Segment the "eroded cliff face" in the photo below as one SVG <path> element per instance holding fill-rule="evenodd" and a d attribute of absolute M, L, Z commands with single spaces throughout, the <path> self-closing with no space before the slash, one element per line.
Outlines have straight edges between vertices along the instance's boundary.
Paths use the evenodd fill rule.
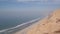
<path fill-rule="evenodd" d="M 28 28 L 22 31 L 23 32 L 21 33 L 17 32 L 15 33 L 18 34 L 22 34 L 24 32 L 26 32 L 24 34 L 60 34 L 60 10 L 55 10 L 54 12 L 47 17 L 39 21 L 35 24 L 34 24 Z"/>
<path fill-rule="evenodd" d="M 35 26 L 27 31 L 27 34 L 60 34 L 60 10 L 55 10 L 53 13 L 46 18 L 41 20 L 41 21 L 37 23 L 40 23 L 36 25 L 36 28 Z"/>

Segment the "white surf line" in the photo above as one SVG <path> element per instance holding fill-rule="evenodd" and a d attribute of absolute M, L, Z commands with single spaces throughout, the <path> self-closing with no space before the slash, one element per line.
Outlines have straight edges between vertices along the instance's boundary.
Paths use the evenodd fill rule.
<path fill-rule="evenodd" d="M 8 31 L 12 29 L 14 29 L 27 24 L 34 22 L 40 19 L 41 18 L 37 18 L 37 19 L 32 20 L 28 22 L 18 25 L 15 27 L 14 27 L 7 29 L 1 30 L 0 33 L 3 32 Z"/>
<path fill-rule="evenodd" d="M 4 32 L 9 32 L 9 33 L 13 32 L 17 30 L 21 30 L 33 24 L 34 23 L 35 23 L 41 19 L 39 18 L 37 19 L 35 19 L 30 21 L 17 26 L 14 28 L 6 31 Z"/>

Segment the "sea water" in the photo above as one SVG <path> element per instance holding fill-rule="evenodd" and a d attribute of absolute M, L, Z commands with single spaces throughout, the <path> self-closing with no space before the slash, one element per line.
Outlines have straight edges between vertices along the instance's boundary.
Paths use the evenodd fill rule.
<path fill-rule="evenodd" d="M 8 12 L 4 13 L 6 12 L 1 12 L 0 15 L 0 30 L 6 29 L 17 26 L 18 25 L 32 20 L 40 17 L 41 19 L 42 17 L 42 15 L 38 12 L 39 13 L 34 13 L 32 10 L 32 13 L 30 12 L 29 11 L 27 15 L 26 10 L 24 14 L 24 12 L 16 12 L 10 11 L 12 12 Z"/>

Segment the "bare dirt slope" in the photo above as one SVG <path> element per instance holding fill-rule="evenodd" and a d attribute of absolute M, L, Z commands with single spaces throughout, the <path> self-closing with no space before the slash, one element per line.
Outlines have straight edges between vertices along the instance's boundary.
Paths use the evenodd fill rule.
<path fill-rule="evenodd" d="M 60 34 L 60 10 L 55 10 L 54 12 L 47 17 L 34 24 L 30 26 L 30 27 L 23 30 L 24 31 L 19 31 L 14 34 Z"/>

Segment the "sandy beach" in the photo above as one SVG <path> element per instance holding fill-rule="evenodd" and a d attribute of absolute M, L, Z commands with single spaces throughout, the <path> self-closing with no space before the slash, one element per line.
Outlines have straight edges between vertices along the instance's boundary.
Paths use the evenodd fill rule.
<path fill-rule="evenodd" d="M 16 32 L 13 34 L 60 34 L 60 10 L 54 10 L 52 14 L 49 15 L 41 20 L 30 26 L 26 28 L 21 31 Z"/>

